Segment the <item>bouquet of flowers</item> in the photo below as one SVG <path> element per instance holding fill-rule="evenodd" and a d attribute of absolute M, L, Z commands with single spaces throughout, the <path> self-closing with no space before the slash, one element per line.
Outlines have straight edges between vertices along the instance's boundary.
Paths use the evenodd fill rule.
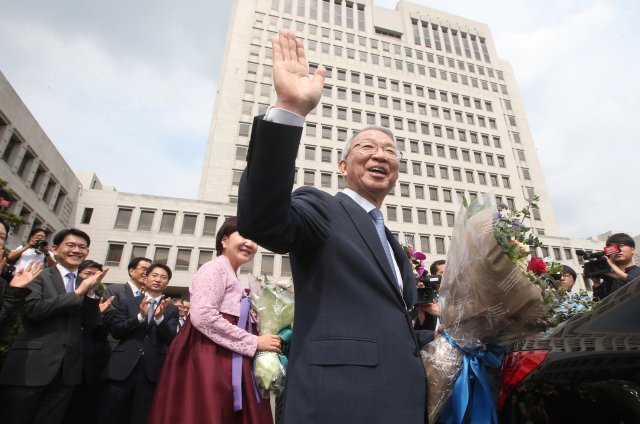
<path fill-rule="evenodd" d="M 429 382 L 429 420 L 432 424 L 442 413 L 447 421 L 462 422 L 466 413 L 471 413 L 474 422 L 497 422 L 495 408 L 493 383 L 487 372 L 487 368 L 498 368 L 506 346 L 521 338 L 556 323 L 561 317 L 555 310 L 567 299 L 566 292 L 556 289 L 549 271 L 556 271 L 556 264 L 547 268 L 546 263 L 534 256 L 528 264 L 527 259 L 531 254 L 527 248 L 539 246 L 539 242 L 524 224 L 524 220 L 530 217 L 530 209 L 538 206 L 534 197 L 523 210 L 508 209 L 496 206 L 492 196 L 487 195 L 483 200 L 477 198 L 463 205 L 457 217 L 447 258 L 445 271 L 439 292 L 440 318 L 446 330 L 423 350 L 422 355 Z M 473 411 L 466 411 L 471 403 Z"/>
<path fill-rule="evenodd" d="M 254 362 L 254 376 L 260 393 L 265 399 L 269 398 L 269 391 L 277 396 L 281 395 L 284 389 L 287 360 L 286 353 L 291 338 L 294 313 L 294 302 L 293 287 L 291 281 L 269 281 L 265 276 L 263 281 L 251 277 L 249 282 L 250 290 L 249 296 L 252 308 L 257 314 L 260 334 L 276 334 L 280 336 L 283 342 L 282 354 L 272 352 L 260 351 L 256 354 Z"/>

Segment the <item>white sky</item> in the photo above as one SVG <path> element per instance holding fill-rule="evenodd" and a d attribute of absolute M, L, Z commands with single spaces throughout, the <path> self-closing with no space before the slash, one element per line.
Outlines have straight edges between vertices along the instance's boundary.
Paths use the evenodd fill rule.
<path fill-rule="evenodd" d="M 196 196 L 231 6 L 231 1 L 193 0 L 185 3 L 163 0 L 92 2 L 77 0 L 40 1 L 34 0 L 0 1 L 0 68 L 73 169 L 94 170 L 104 183 L 121 191 L 191 198 Z M 438 0 L 414 2 L 489 24 L 499 55 L 513 65 L 562 236 L 584 237 L 612 230 L 640 234 L 640 223 L 636 211 L 640 208 L 638 159 L 640 155 L 640 120 L 637 116 L 640 110 L 640 3 L 635 0 Z M 376 5 L 393 8 L 396 0 L 374 0 Z"/>

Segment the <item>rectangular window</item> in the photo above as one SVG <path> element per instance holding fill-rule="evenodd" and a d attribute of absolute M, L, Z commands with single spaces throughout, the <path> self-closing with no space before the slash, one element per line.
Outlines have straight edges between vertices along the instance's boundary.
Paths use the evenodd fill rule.
<path fill-rule="evenodd" d="M 218 216 L 210 215 L 205 215 L 202 235 L 205 236 L 211 237 L 215 237 L 216 233 L 216 229 L 218 220 Z"/>
<path fill-rule="evenodd" d="M 423 253 L 429 253 L 431 252 L 430 245 L 430 236 L 421 234 L 419 237 L 420 239 L 420 248 Z"/>
<path fill-rule="evenodd" d="M 442 189 L 443 195 L 443 200 L 446 202 L 452 202 L 452 197 L 451 190 L 449 189 Z"/>
<path fill-rule="evenodd" d="M 134 258 L 141 257 L 146 257 L 147 246 L 145 245 L 133 245 L 132 247 L 130 261 Z"/>
<path fill-rule="evenodd" d="M 121 260 L 124 247 L 124 244 L 109 243 L 107 255 L 105 261 L 105 265 L 110 266 L 120 266 L 120 262 Z"/>
<path fill-rule="evenodd" d="M 332 177 L 331 173 L 327 173 L 323 172 L 321 174 L 321 187 L 328 188 L 332 187 L 331 186 L 331 177 Z"/>
<path fill-rule="evenodd" d="M 409 186 L 409 184 L 407 183 L 400 183 L 400 189 L 402 198 L 403 197 L 410 197 Z"/>
<path fill-rule="evenodd" d="M 438 201 L 438 191 L 437 187 L 429 187 L 429 192 L 430 200 L 434 201 Z"/>
<path fill-rule="evenodd" d="M 397 210 L 396 206 L 392 205 L 388 205 L 387 208 L 387 220 L 390 221 L 397 221 Z"/>
<path fill-rule="evenodd" d="M 454 225 L 454 223 L 455 217 L 453 213 L 446 213 L 447 226 L 449 227 L 453 227 Z"/>
<path fill-rule="evenodd" d="M 173 233 L 174 229 L 176 214 L 175 212 L 163 212 L 161 220 L 160 229 L 159 231 L 162 233 Z"/>
<path fill-rule="evenodd" d="M 198 261 L 198 268 L 199 268 L 204 264 L 209 261 L 213 260 L 213 251 L 211 250 L 201 250 L 203 249 L 199 250 Z"/>
<path fill-rule="evenodd" d="M 115 224 L 113 229 L 128 229 L 130 221 L 132 214 L 132 209 L 128 208 L 119 208 L 118 211 Z"/>
<path fill-rule="evenodd" d="M 315 146 L 305 146 L 305 160 L 315 161 L 315 154 L 316 150 Z"/>
<path fill-rule="evenodd" d="M 442 225 L 441 218 L 441 212 L 437 211 L 432 211 L 432 219 L 433 225 L 437 226 L 441 226 Z"/>
<path fill-rule="evenodd" d="M 304 185 L 313 186 L 315 181 L 315 171 L 311 170 L 305 170 L 304 173 Z"/>
<path fill-rule="evenodd" d="M 168 247 L 164 247 L 158 246 L 157 248 L 156 246 L 153 262 L 164 264 L 166 265 L 168 260 L 170 248 Z"/>
<path fill-rule="evenodd" d="M 94 208 L 84 208 L 84 209 L 81 220 L 81 224 L 89 224 L 91 221 L 92 216 Z"/>
<path fill-rule="evenodd" d="M 419 209 L 417 210 L 418 224 L 421 224 L 426 225 L 427 223 L 427 211 L 423 209 Z"/>
<path fill-rule="evenodd" d="M 445 248 L 445 242 L 444 237 L 435 237 L 436 247 L 436 253 L 439 254 L 444 254 L 446 253 Z"/>
<path fill-rule="evenodd" d="M 191 257 L 191 249 L 185 248 L 179 248 L 177 254 L 175 268 L 175 270 L 188 270 L 189 268 Z"/>
<path fill-rule="evenodd" d="M 410 208 L 402 208 L 403 220 L 403 222 L 407 223 L 411 223 L 412 221 L 412 209 Z"/>
<path fill-rule="evenodd" d="M 421 162 L 412 162 L 412 169 L 413 175 L 421 175 Z"/>
<path fill-rule="evenodd" d="M 197 215 L 193 214 L 184 214 L 181 234 L 184 234 L 193 235 L 195 232 L 196 223 L 197 219 Z"/>
<path fill-rule="evenodd" d="M 152 210 L 141 210 L 140 215 L 137 231 L 150 231 L 152 226 L 154 217 L 156 212 Z"/>
<path fill-rule="evenodd" d="M 425 198 L 424 191 L 424 187 L 421 185 L 415 185 L 414 187 L 415 195 L 416 199 L 423 199 Z"/>

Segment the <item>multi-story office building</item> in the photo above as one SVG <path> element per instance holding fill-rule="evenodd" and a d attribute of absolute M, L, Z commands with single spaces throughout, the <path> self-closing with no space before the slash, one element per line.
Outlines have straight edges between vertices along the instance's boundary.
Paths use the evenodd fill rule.
<path fill-rule="evenodd" d="M 531 223 L 545 245 L 538 254 L 557 258 L 579 270 L 575 249 L 593 250 L 601 247 L 602 241 L 569 239 L 559 236 L 549 197 L 514 76 L 509 64 L 498 57 L 489 28 L 484 24 L 401 0 L 394 10 L 374 6 L 371 0 L 236 0 L 233 7 L 197 200 L 118 192 L 103 185 L 91 172 L 74 175 L 23 105 L 15 106 L 16 100 L 1 101 L 0 173 L 22 197 L 12 206 L 19 214 L 25 198 L 30 208 L 43 203 L 38 219 L 56 229 L 72 223 L 92 235 L 91 257 L 112 267 L 108 281 L 125 281 L 128 259 L 141 254 L 166 263 L 176 271 L 172 284 L 183 295 L 192 274 L 201 263 L 214 255 L 214 234 L 225 216 L 235 215 L 238 185 L 245 161 L 252 119 L 273 104 L 271 36 L 281 27 L 292 29 L 304 41 L 311 71 L 322 64 L 327 70 L 323 97 L 317 109 L 307 117 L 298 156 L 295 186 L 312 185 L 334 194 L 345 184 L 337 169 L 340 152 L 354 132 L 369 125 L 382 125 L 394 131 L 403 154 L 398 182 L 382 208 L 389 228 L 398 238 L 427 253 L 429 262 L 446 256 L 460 197 L 472 198 L 485 193 L 510 206 L 521 208 L 533 193 L 541 197 Z M 279 277 L 291 275 L 288 257 L 260 250 L 253 262 L 244 267 L 242 271 Z M 20 153 L 34 140 L 44 137 L 48 144 L 32 148 L 31 174 L 26 175 L 21 158 L 9 142 L 21 125 L 38 135 L 20 133 Z M 32 190 L 36 158 L 45 158 L 40 164 L 50 178 L 39 177 L 40 190 Z M 0 80 L 2 97 L 11 96 L 7 81 Z M 55 191 L 49 193 L 46 181 L 56 181 Z M 13 116 L 17 108 L 22 117 Z"/>

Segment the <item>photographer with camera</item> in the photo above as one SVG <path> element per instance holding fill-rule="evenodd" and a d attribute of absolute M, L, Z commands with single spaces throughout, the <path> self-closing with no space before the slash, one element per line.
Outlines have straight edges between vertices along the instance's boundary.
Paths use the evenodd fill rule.
<path fill-rule="evenodd" d="M 431 275 L 422 275 L 418 281 L 418 298 L 417 315 L 414 324 L 414 330 L 428 330 L 435 331 L 437 327 L 440 310 L 439 306 L 437 302 L 438 298 L 438 291 L 445 268 L 445 260 L 437 260 L 432 263 L 429 270 Z"/>
<path fill-rule="evenodd" d="M 635 242 L 628 234 L 622 233 L 617 233 L 612 235 L 606 240 L 605 257 L 608 264 L 611 269 L 602 276 L 594 276 L 590 278 L 593 284 L 593 295 L 595 300 L 600 300 L 612 293 L 633 280 L 640 277 L 640 267 L 636 266 L 633 260 L 633 256 L 635 252 Z"/>
<path fill-rule="evenodd" d="M 7 256 L 8 263 L 14 262 L 15 272 L 26 267 L 32 261 L 34 261 L 42 263 L 43 267 L 51 266 L 55 266 L 56 262 L 50 254 L 47 239 L 46 241 L 47 233 L 43 228 L 35 227 L 30 232 L 26 243 L 9 252 Z"/>

